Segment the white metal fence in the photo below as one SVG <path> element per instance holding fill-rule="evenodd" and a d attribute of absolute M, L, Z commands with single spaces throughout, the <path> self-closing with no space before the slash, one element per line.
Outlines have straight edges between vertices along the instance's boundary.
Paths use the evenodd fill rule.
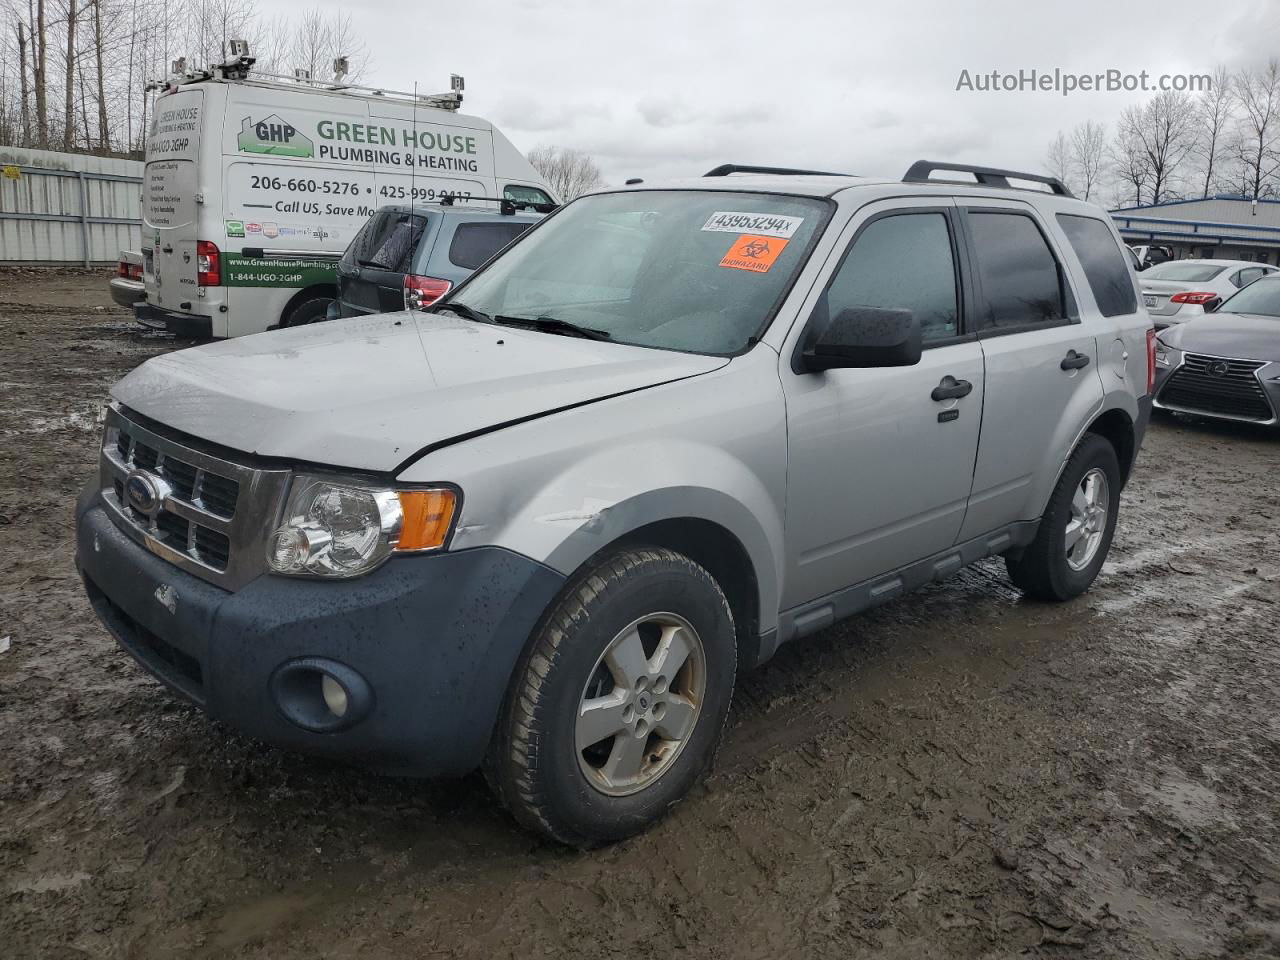
<path fill-rule="evenodd" d="M 120 249 L 140 249 L 141 240 L 141 183 L 143 163 L 136 161 L 0 146 L 0 262 L 88 264 L 115 262 Z"/>

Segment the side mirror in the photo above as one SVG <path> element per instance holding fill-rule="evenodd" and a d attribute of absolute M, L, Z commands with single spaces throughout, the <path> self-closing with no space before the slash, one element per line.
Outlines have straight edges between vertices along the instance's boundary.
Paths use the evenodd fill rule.
<path fill-rule="evenodd" d="M 1215 313 L 1223 301 L 1221 297 L 1215 297 L 1215 298 L 1203 304 L 1202 307 L 1204 313 Z"/>
<path fill-rule="evenodd" d="M 864 368 L 910 366 L 920 362 L 922 350 L 922 336 L 919 322 L 911 311 L 870 307 L 856 307 L 842 310 L 832 318 L 825 329 L 802 355 L 803 368 L 812 372 L 842 368 Z"/>

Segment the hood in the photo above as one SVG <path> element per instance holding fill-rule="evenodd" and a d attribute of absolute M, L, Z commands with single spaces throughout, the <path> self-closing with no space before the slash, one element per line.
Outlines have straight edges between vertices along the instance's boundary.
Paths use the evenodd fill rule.
<path fill-rule="evenodd" d="M 111 395 L 126 406 L 173 429 L 246 453 L 382 472 L 391 471 L 425 447 L 560 409 L 705 373 L 727 364 L 727 358 L 701 356 L 562 336 L 472 322 L 448 315 L 400 312 L 285 329 L 179 351 L 149 360 L 116 384 Z"/>
<path fill-rule="evenodd" d="M 1167 345 L 1179 350 L 1213 355 L 1223 357 L 1280 362 L 1280 318 L 1248 314 L 1211 313 L 1159 332 L 1159 339 Z"/>

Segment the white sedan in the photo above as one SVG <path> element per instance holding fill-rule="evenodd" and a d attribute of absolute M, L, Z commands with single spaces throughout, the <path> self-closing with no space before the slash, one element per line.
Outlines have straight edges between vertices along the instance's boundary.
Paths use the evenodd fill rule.
<path fill-rule="evenodd" d="M 1260 278 L 1280 271 L 1278 267 L 1246 261 L 1207 259 L 1189 259 L 1164 262 L 1150 268 L 1137 276 L 1144 304 L 1158 329 L 1203 315 L 1207 305 L 1210 310 L 1240 289 Z"/>

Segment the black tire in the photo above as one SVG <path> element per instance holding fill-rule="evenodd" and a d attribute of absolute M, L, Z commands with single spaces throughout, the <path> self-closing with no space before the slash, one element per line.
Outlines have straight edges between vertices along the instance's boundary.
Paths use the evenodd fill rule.
<path fill-rule="evenodd" d="M 315 297 L 304 301 L 296 305 L 282 320 L 281 327 L 294 327 L 319 322 L 326 320 L 328 306 L 334 301 L 332 297 Z"/>
<path fill-rule="evenodd" d="M 658 820 L 695 785 L 711 765 L 722 734 L 734 686 L 737 656 L 733 617 L 722 590 L 708 572 L 688 558 L 665 548 L 640 547 L 612 554 L 573 580 L 534 634 L 517 665 L 485 766 L 486 777 L 505 806 L 522 825 L 555 841 L 577 847 L 589 847 L 635 835 Z M 685 619 L 700 639 L 704 663 L 701 706 L 691 731 L 653 782 L 626 796 L 611 796 L 596 787 L 583 769 L 575 738 L 578 711 L 589 680 L 596 675 L 603 654 L 628 626 L 658 611 Z"/>
<path fill-rule="evenodd" d="M 1086 433 L 1070 457 L 1051 496 L 1034 541 L 1019 554 L 1006 556 L 1006 566 L 1014 585 L 1033 598 L 1051 601 L 1065 601 L 1081 594 L 1091 586 L 1106 559 L 1115 530 L 1122 481 L 1117 455 L 1111 443 L 1097 434 Z M 1105 525 L 1095 554 L 1086 567 L 1076 571 L 1068 562 L 1066 540 L 1067 525 L 1072 520 L 1071 504 L 1077 488 L 1092 469 L 1101 469 L 1109 486 Z"/>

